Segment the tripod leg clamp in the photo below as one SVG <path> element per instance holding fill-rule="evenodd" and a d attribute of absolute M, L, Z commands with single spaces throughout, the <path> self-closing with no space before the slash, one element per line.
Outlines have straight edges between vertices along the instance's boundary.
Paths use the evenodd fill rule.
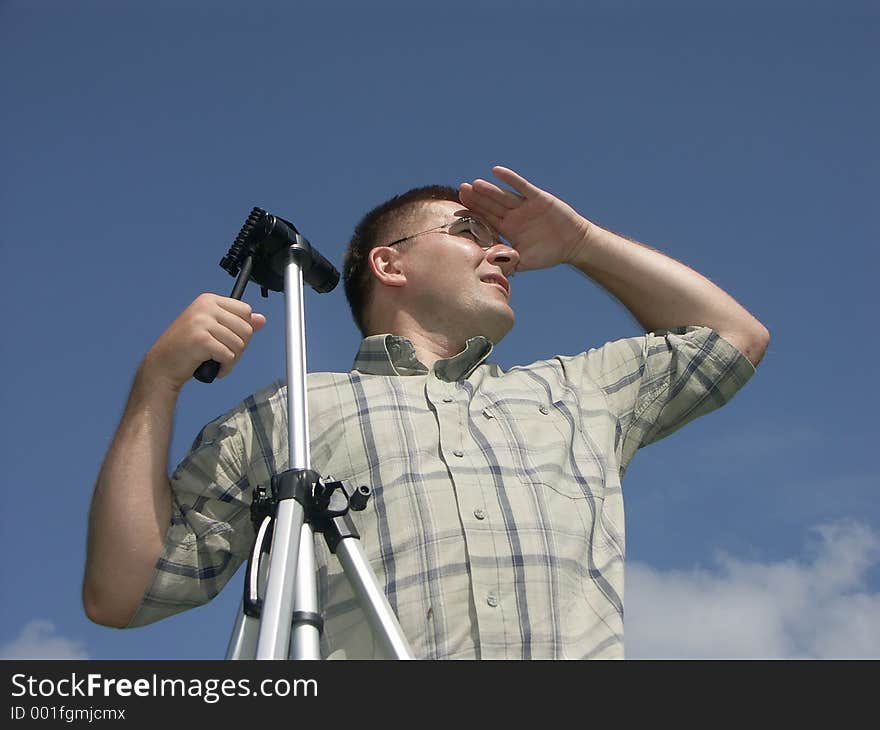
<path fill-rule="evenodd" d="M 318 631 L 319 633 L 323 633 L 324 622 L 323 618 L 320 614 L 310 611 L 293 611 L 292 622 L 294 626 L 301 624 L 313 625 Z"/>
<path fill-rule="evenodd" d="M 287 499 L 294 499 L 298 502 L 308 511 L 310 510 L 314 494 L 314 489 L 320 479 L 319 473 L 310 469 L 291 469 L 280 474 L 272 475 L 271 484 L 273 495 L 276 501 Z"/>

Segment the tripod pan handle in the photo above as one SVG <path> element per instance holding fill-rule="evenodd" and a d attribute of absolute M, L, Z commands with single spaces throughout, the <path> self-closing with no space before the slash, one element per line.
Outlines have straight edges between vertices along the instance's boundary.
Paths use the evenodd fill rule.
<path fill-rule="evenodd" d="M 194 371 L 194 378 L 199 381 L 205 383 L 211 383 L 216 377 L 220 368 L 220 363 L 212 359 L 205 361 Z"/>

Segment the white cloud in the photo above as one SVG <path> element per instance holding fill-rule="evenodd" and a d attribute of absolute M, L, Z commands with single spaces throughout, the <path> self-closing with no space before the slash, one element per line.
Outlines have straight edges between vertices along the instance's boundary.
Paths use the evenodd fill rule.
<path fill-rule="evenodd" d="M 34 620 L 27 623 L 15 639 L 0 647 L 0 659 L 87 659 L 88 655 L 83 645 L 79 642 L 71 640 L 55 635 L 55 627 L 51 622 L 43 620 Z"/>
<path fill-rule="evenodd" d="M 880 534 L 863 524 L 842 522 L 815 528 L 816 539 L 809 545 L 804 559 L 762 564 L 720 554 L 713 569 L 661 571 L 643 563 L 632 563 L 627 567 L 626 604 L 626 653 L 628 658 L 880 658 L 880 594 L 868 588 L 868 572 L 880 563 Z"/>

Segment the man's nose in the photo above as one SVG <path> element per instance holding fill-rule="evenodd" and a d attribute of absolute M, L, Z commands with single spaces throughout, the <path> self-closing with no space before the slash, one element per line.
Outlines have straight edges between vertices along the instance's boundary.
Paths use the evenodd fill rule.
<path fill-rule="evenodd" d="M 519 253 L 513 248 L 504 244 L 498 243 L 487 249 L 486 258 L 490 263 L 499 267 L 507 278 L 515 271 L 519 262 Z"/>

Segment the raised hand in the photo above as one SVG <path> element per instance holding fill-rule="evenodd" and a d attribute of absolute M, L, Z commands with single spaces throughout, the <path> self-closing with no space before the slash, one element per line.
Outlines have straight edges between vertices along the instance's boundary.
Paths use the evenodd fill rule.
<path fill-rule="evenodd" d="M 496 166 L 491 170 L 499 180 L 511 186 L 515 191 L 503 189 L 491 182 L 481 179 L 459 185 L 459 193 L 462 204 L 490 224 L 516 249 L 520 256 L 518 271 L 539 269 L 572 262 L 589 236 L 592 224 L 566 203 L 538 187 L 508 168 Z"/>

